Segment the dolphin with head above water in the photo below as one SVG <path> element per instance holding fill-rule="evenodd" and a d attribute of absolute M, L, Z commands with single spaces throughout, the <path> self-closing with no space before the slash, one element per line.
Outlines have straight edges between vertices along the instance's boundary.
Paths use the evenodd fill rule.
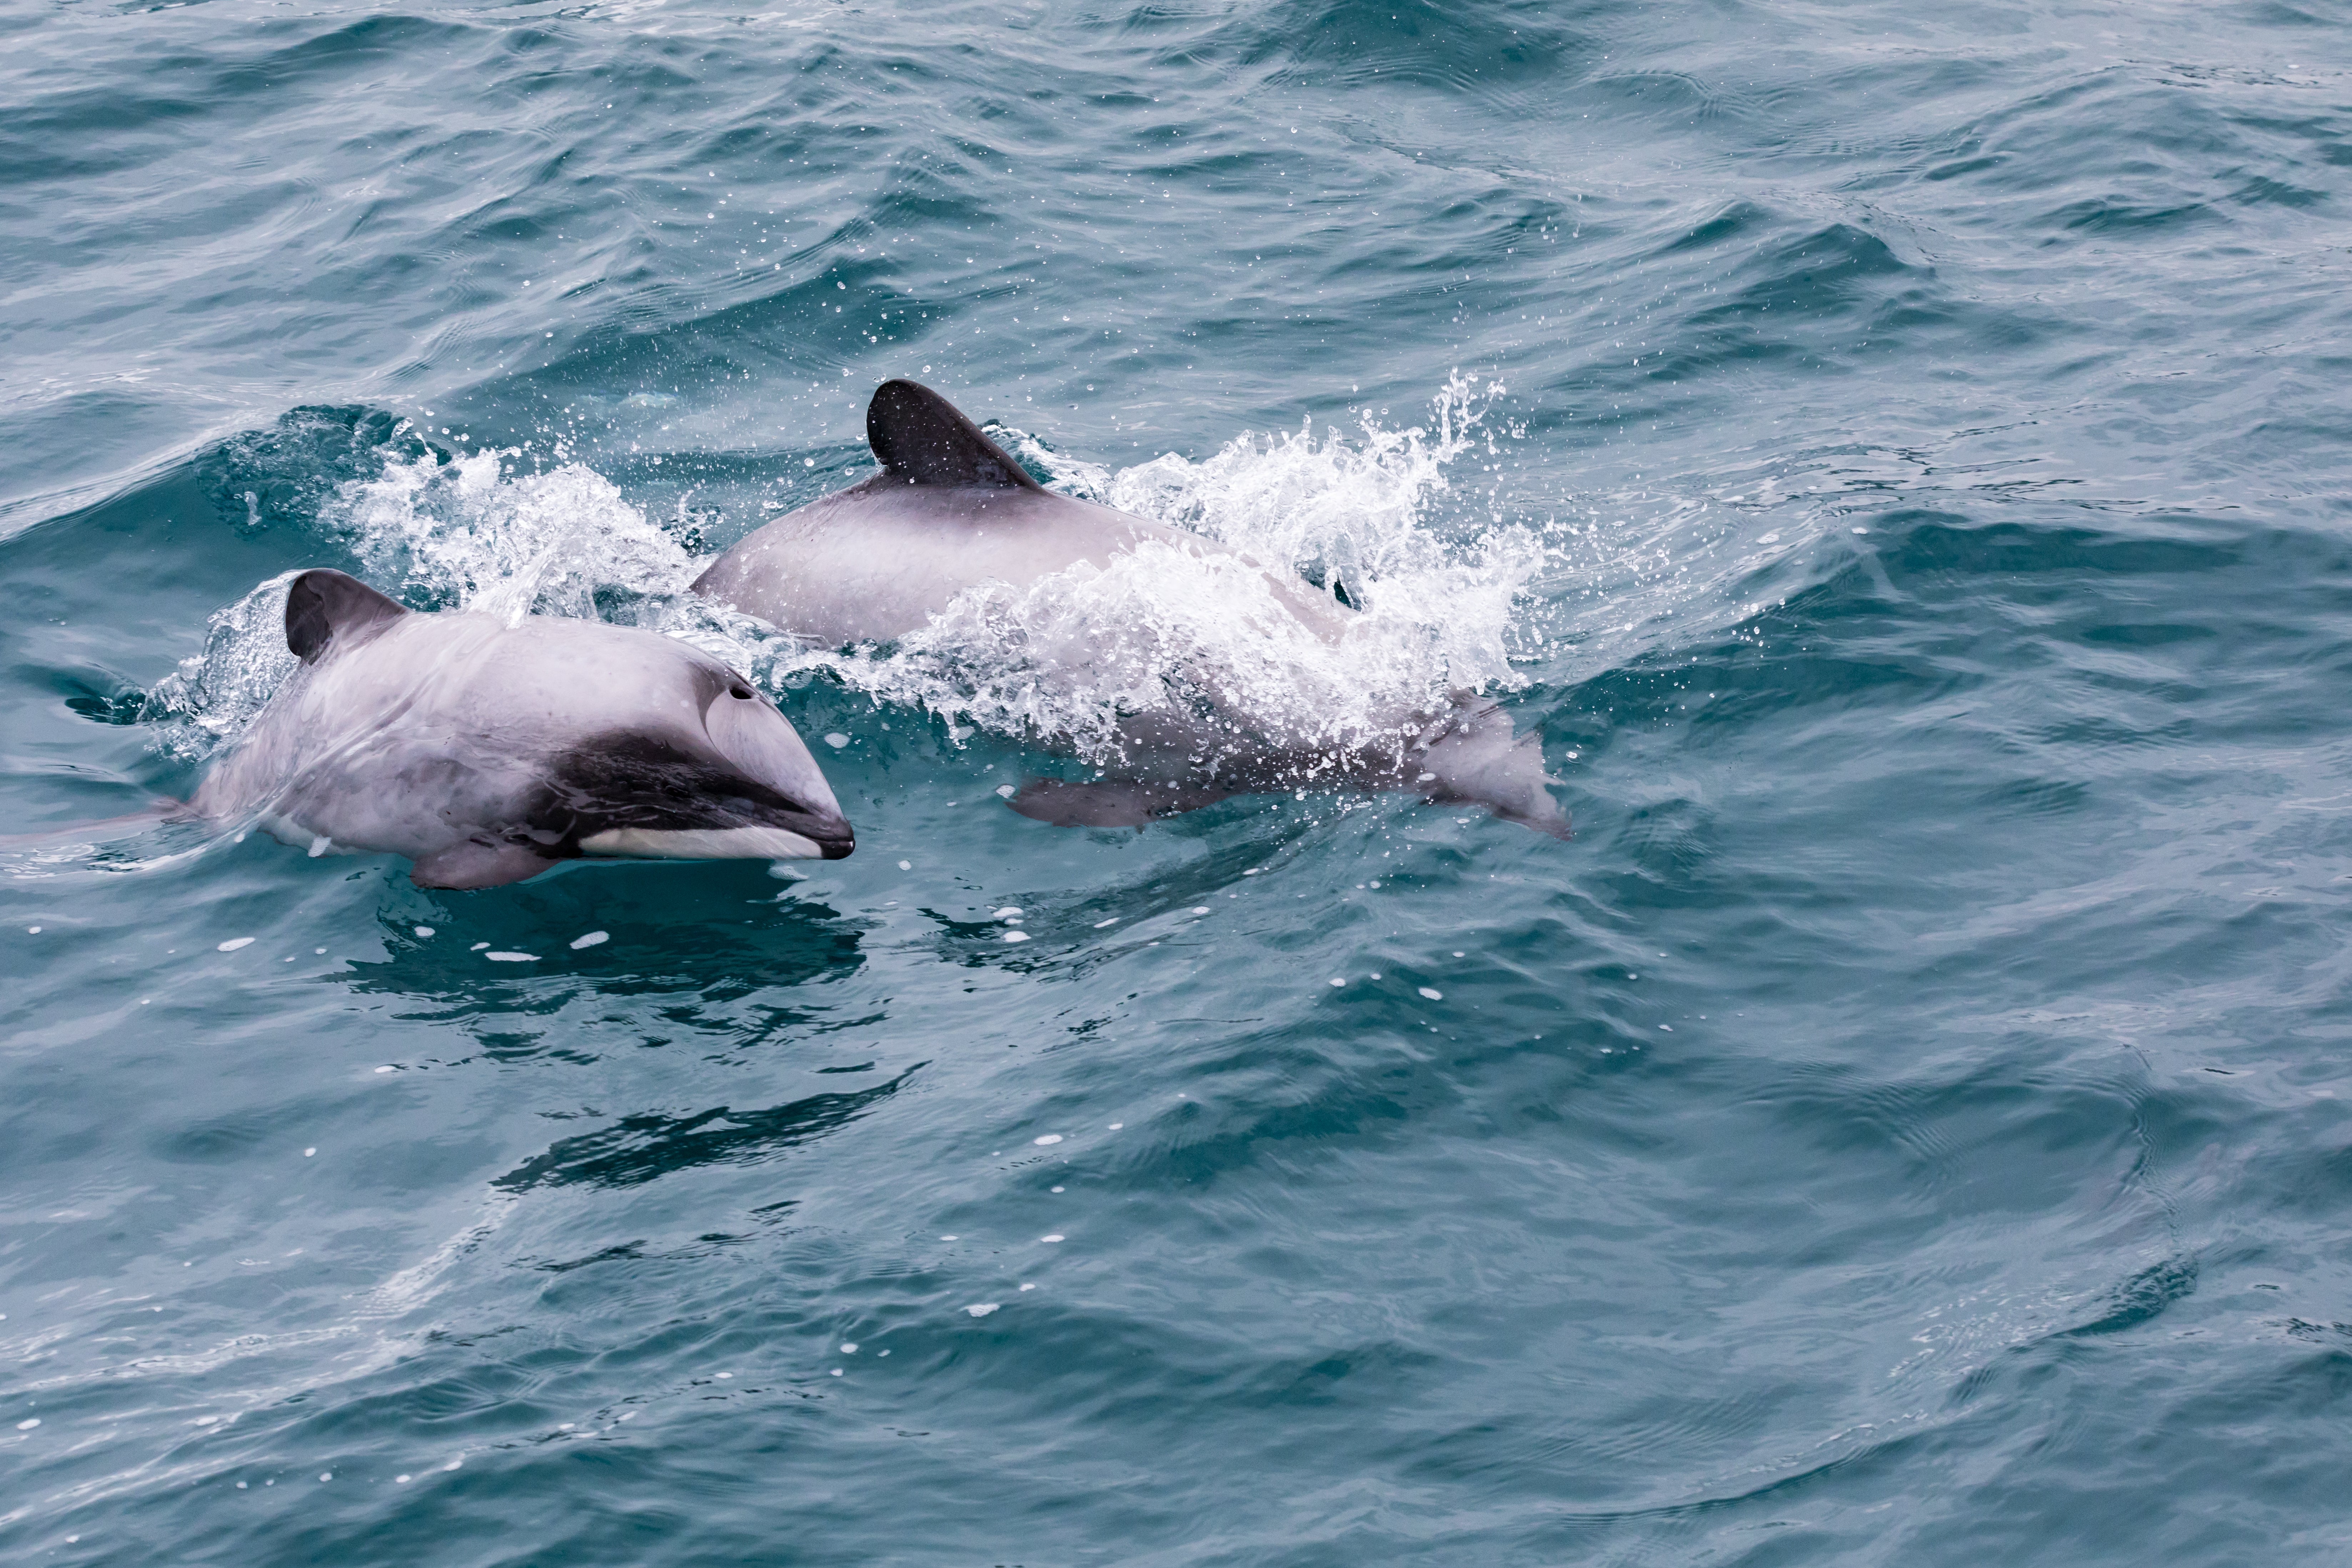
<path fill-rule="evenodd" d="M 867 410 L 867 437 L 881 471 L 769 523 L 731 547 L 695 582 L 694 590 L 824 647 L 892 642 L 921 629 L 971 588 L 995 582 L 1018 590 L 1084 563 L 1100 570 L 1150 544 L 1225 559 L 1258 575 L 1277 613 L 1325 644 L 1340 645 L 1358 612 L 1288 571 L 1269 569 L 1195 534 L 1045 489 L 944 397 L 909 380 L 892 380 L 879 386 Z M 1564 837 L 1568 820 L 1549 794 L 1536 736 L 1517 736 L 1497 707 L 1465 692 L 1381 715 L 1371 732 L 1339 745 L 1234 697 L 1137 715 L 1122 723 L 1119 764 L 1091 782 L 1031 781 L 1011 802 L 1016 812 L 1059 825 L 1131 826 L 1244 792 L 1340 785 L 1416 792 L 1430 800 L 1482 804 L 1507 818 Z"/>
<path fill-rule="evenodd" d="M 474 889 L 520 881 L 570 858 L 837 858 L 852 853 L 854 836 L 827 782 L 796 731 L 769 701 L 717 658 L 656 633 L 580 620 L 532 616 L 515 625 L 485 614 L 416 614 L 340 571 L 311 570 L 293 579 L 285 610 L 288 645 L 300 661 L 228 757 L 206 777 L 191 803 L 195 815 L 217 821 L 256 816 L 276 837 L 311 847 L 398 853 L 414 860 L 413 879 L 421 887 Z"/>

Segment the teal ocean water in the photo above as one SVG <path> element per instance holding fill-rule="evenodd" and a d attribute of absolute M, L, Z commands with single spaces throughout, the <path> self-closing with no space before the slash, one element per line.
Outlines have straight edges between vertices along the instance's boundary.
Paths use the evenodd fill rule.
<path fill-rule="evenodd" d="M 283 678 L 283 575 L 337 565 L 422 608 L 531 609 L 656 627 L 722 653 L 770 689 L 822 759 L 859 837 L 846 861 L 579 866 L 499 890 L 420 892 L 392 856 L 331 857 L 189 825 L 15 842 L 0 867 L 0 1557 L 54 1564 L 2279 1564 L 2352 1559 L 2352 32 L 2330 5 L 1230 3 L 198 5 L 0 5 L 0 831 L 38 836 L 186 795 Z M 1083 727 L 1101 692 L 1036 660 L 1020 618 L 972 616 L 914 647 L 809 649 L 683 594 L 707 557 L 773 515 L 866 473 L 865 400 L 896 374 L 939 386 L 1055 482 L 1357 584 L 1404 627 L 1380 668 L 1256 669 L 1262 690 L 1344 706 L 1360 679 L 1477 683 L 1543 740 L 1572 840 L 1400 795 L 1241 796 L 1139 832 L 1053 829 L 1006 810 L 996 791 L 1045 766 L 1024 718 Z M 1055 612 L 1174 625 L 1232 652 L 1196 584 L 1124 580 Z"/>

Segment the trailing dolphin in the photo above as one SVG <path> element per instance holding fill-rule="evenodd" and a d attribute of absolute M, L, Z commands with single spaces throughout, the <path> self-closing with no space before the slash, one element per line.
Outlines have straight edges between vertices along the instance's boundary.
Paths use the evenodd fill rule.
<path fill-rule="evenodd" d="M 255 816 L 277 837 L 311 848 L 393 852 L 411 858 L 418 886 L 473 889 L 521 881 L 568 858 L 841 858 L 855 844 L 832 789 L 795 730 L 768 700 L 716 658 L 655 633 L 560 617 L 530 616 L 515 626 L 486 614 L 415 614 L 349 575 L 322 568 L 295 577 L 285 607 L 288 647 L 301 661 L 229 755 L 202 782 L 191 807 L 214 821 Z"/>
<path fill-rule="evenodd" d="M 731 547 L 695 582 L 694 590 L 825 647 L 891 643 L 920 630 L 973 588 L 994 582 L 1019 590 L 1081 566 L 1108 569 L 1121 556 L 1164 546 L 1248 574 L 1253 601 L 1282 623 L 1267 629 L 1341 646 L 1359 614 L 1342 599 L 1194 534 L 1045 489 L 939 394 L 908 380 L 891 380 L 879 386 L 867 409 L 867 436 L 880 472 L 770 522 Z M 1431 800 L 1481 804 L 1509 819 L 1564 837 L 1568 820 L 1549 793 L 1536 736 L 1515 737 L 1507 715 L 1471 693 L 1391 706 L 1340 742 L 1229 682 L 1122 717 L 1115 759 L 1092 781 L 1031 780 L 1011 802 L 1016 812 L 1059 825 L 1131 826 L 1250 791 L 1346 785 L 1415 792 Z M 1074 660 L 1109 658 L 1119 627 L 1090 626 L 1062 653 Z"/>

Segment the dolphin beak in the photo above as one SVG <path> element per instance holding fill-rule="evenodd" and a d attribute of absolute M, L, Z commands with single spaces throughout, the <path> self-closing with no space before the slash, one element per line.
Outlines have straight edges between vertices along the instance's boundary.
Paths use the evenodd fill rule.
<path fill-rule="evenodd" d="M 847 858 L 856 848 L 854 832 L 846 819 L 836 816 L 828 826 L 835 830 L 823 833 L 812 839 L 819 847 L 823 860 L 836 860 Z"/>

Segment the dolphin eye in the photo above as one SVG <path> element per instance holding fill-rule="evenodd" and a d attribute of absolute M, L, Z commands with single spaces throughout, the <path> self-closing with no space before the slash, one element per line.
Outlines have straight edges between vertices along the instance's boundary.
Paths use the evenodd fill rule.
<path fill-rule="evenodd" d="M 754 696 L 752 690 L 743 684 L 736 683 L 730 688 L 730 695 L 739 700 L 751 700 Z"/>

